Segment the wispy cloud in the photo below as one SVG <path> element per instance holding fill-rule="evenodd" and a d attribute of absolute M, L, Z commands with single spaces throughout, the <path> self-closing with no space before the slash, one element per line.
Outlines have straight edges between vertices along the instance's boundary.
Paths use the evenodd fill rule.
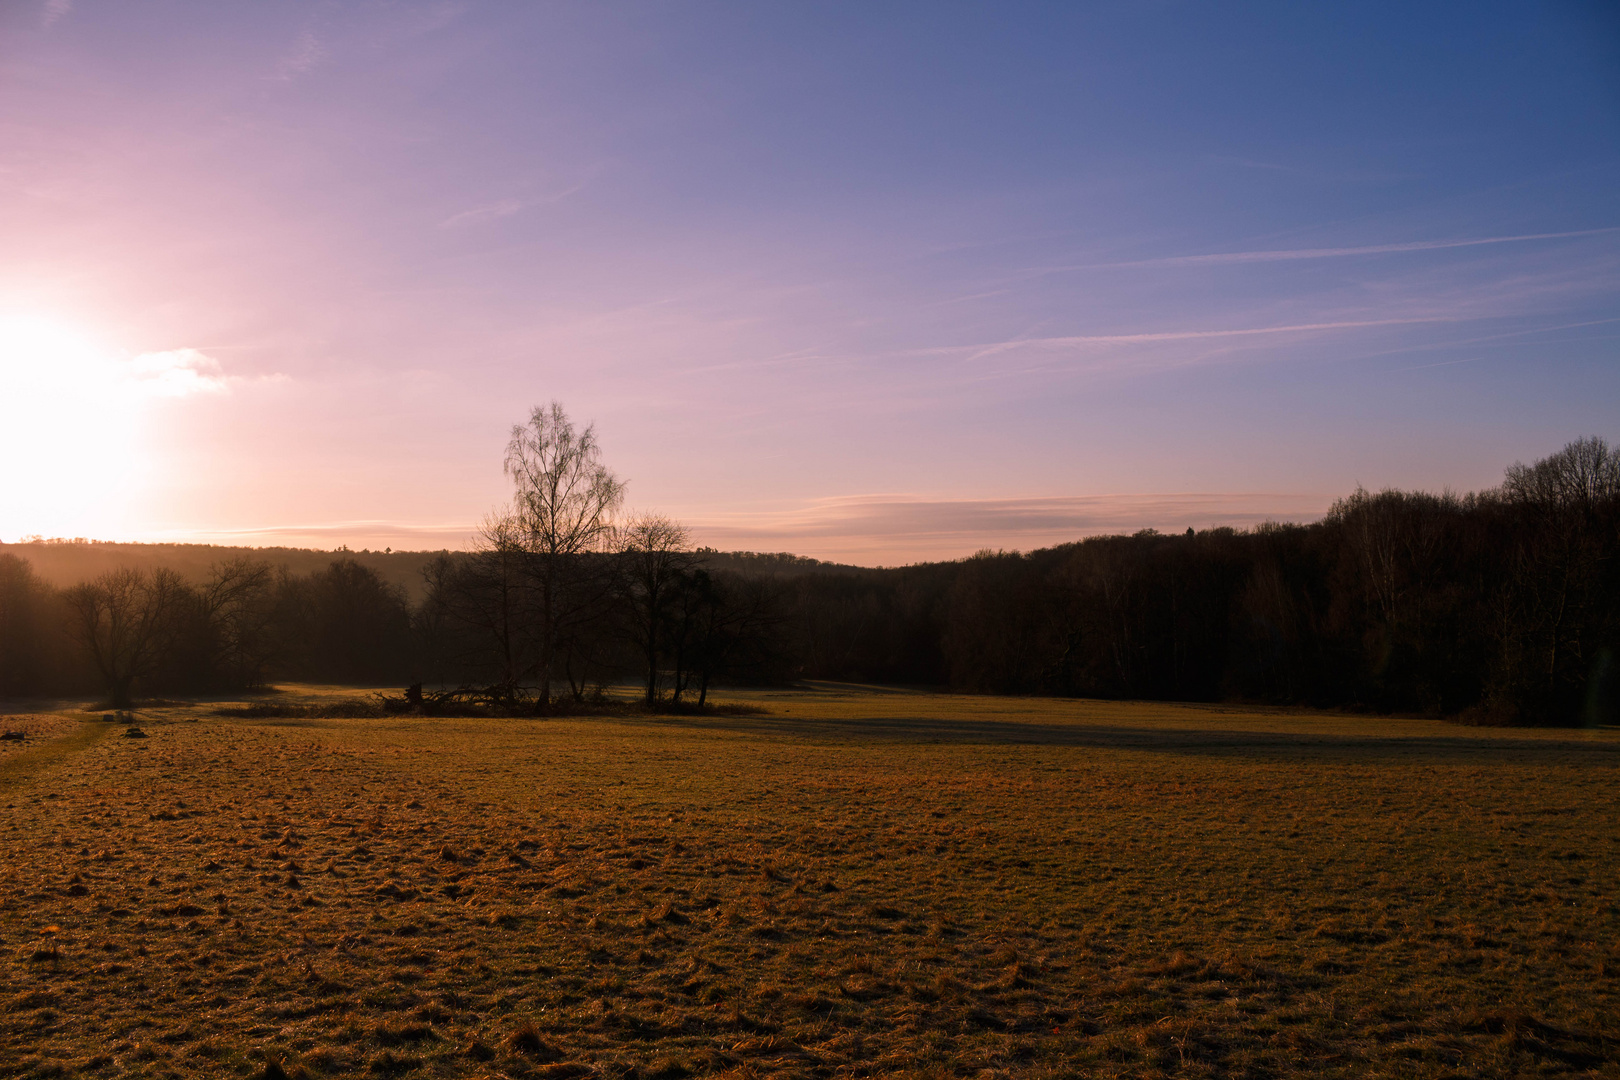
<path fill-rule="evenodd" d="M 128 374 L 142 389 L 156 396 L 173 398 L 227 392 L 230 380 L 216 359 L 196 349 L 182 348 L 174 350 L 141 354 L 128 363 Z"/>
<path fill-rule="evenodd" d="M 916 354 L 967 354 L 970 361 L 1021 348 L 1070 348 L 1088 346 L 1117 346 L 1326 332 L 1456 321 L 1452 316 L 1419 316 L 1415 317 L 1368 320 L 1345 320 L 1226 329 L 1209 329 L 1145 332 L 1126 334 L 1023 337 L 997 342 L 916 350 Z"/>
<path fill-rule="evenodd" d="M 40 25 L 44 29 L 48 29 L 72 11 L 73 0 L 46 0 L 41 13 Z"/>
<path fill-rule="evenodd" d="M 1411 173 L 1357 169 L 1303 167 L 1299 165 L 1222 155 L 1212 155 L 1207 158 L 1211 163 L 1250 170 L 1278 173 L 1320 180 L 1353 183 L 1366 183 L 1385 184 L 1409 177 Z"/>
<path fill-rule="evenodd" d="M 412 36 L 427 35 L 443 29 L 460 19 L 469 8 L 469 4 L 462 2 L 441 2 L 419 7 L 415 6 L 404 8 L 398 13 L 400 18 L 399 32 Z"/>
<path fill-rule="evenodd" d="M 1141 370 L 1188 366 L 1230 358 L 1318 337 L 1423 325 L 1452 325 L 1471 321 L 1476 315 L 1447 311 L 1377 319 L 1343 319 L 1225 328 L 1144 331 L 1128 333 L 1035 336 L 1026 334 L 995 341 L 880 351 L 849 350 L 825 345 L 713 363 L 674 366 L 668 373 L 675 377 L 795 369 L 814 374 L 817 385 L 803 387 L 797 404 L 803 409 L 825 396 L 831 409 L 873 411 L 886 415 L 924 409 L 965 388 L 1003 379 L 1084 370 L 1099 371 L 1127 364 Z M 870 395 L 854 403 L 836 392 L 826 393 L 827 381 L 835 370 L 862 372 L 867 379 L 888 376 L 902 380 L 906 390 Z M 948 370 L 936 364 L 919 368 L 911 362 L 944 359 L 955 362 Z M 998 357 L 1024 357 L 1001 365 L 979 363 Z"/>
<path fill-rule="evenodd" d="M 811 348 L 791 352 L 716 364 L 707 364 L 682 368 L 677 372 L 681 377 L 717 372 L 799 365 L 838 359 Z"/>
<path fill-rule="evenodd" d="M 981 291 L 929 303 L 925 307 L 938 307 L 947 306 L 1008 295 L 1013 291 L 1005 288 L 987 291 Z"/>
<path fill-rule="evenodd" d="M 1522 329 L 1418 343 L 1406 343 L 1393 348 L 1357 353 L 1355 359 L 1408 354 L 1481 345 L 1488 347 L 1518 347 L 1515 342 L 1526 337 L 1598 326 L 1609 326 L 1620 322 L 1620 317 L 1527 327 Z M 1548 340 L 1576 341 L 1587 340 L 1607 340 L 1609 335 L 1595 337 L 1578 337 Z M 1545 342 L 1533 342 L 1538 346 Z M 1423 367 L 1439 365 L 1419 365 Z"/>
<path fill-rule="evenodd" d="M 1475 362 L 1481 357 L 1469 357 L 1465 358 L 1419 365 L 1397 369 L 1401 371 L 1412 371 L 1443 367 Z"/>
<path fill-rule="evenodd" d="M 1418 252 L 1594 236 L 1620 232 L 1619 226 L 1592 229 L 1478 238 L 1466 238 L 1345 247 L 1247 251 L 1164 257 L 1150 259 L 1034 268 L 1035 272 L 1048 273 L 1096 269 L 1172 266 L 1222 265 L 1369 256 L 1384 254 Z"/>
<path fill-rule="evenodd" d="M 312 30 L 306 28 L 299 36 L 291 51 L 278 64 L 275 71 L 275 78 L 282 81 L 289 81 L 307 72 L 328 55 L 326 47 Z"/>
<path fill-rule="evenodd" d="M 506 199 L 498 202 L 474 208 L 457 213 L 439 222 L 438 228 L 453 228 L 506 217 L 519 212 L 525 205 L 522 201 L 515 199 Z"/>
<path fill-rule="evenodd" d="M 137 390 L 151 397 L 172 399 L 224 394 L 240 386 L 271 384 L 290 381 L 286 375 L 279 373 L 247 377 L 227 373 L 217 359 L 202 350 L 191 348 L 168 350 L 141 354 L 121 363 L 121 375 Z"/>

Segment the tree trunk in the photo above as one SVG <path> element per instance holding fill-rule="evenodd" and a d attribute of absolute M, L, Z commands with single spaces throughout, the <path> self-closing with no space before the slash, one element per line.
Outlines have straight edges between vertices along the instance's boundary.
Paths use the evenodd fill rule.
<path fill-rule="evenodd" d="M 647 667 L 645 694 L 645 703 L 650 706 L 656 703 L 658 691 L 658 646 L 656 625 L 657 619 L 657 610 L 654 606 L 649 614 L 646 657 Z"/>
<path fill-rule="evenodd" d="M 584 697 L 584 687 L 583 680 L 576 682 L 572 668 L 572 653 L 565 661 L 565 672 L 572 698 L 576 702 L 582 701 Z"/>
<path fill-rule="evenodd" d="M 672 690 L 672 700 L 678 705 L 688 682 L 689 677 L 684 660 L 684 651 L 680 645 L 679 640 L 674 655 L 674 664 Z"/>
<path fill-rule="evenodd" d="M 555 639 L 555 590 L 557 577 L 555 553 L 547 553 L 542 602 L 542 632 L 538 698 L 535 711 L 542 713 L 549 711 L 551 700 L 551 671 L 554 657 Z"/>

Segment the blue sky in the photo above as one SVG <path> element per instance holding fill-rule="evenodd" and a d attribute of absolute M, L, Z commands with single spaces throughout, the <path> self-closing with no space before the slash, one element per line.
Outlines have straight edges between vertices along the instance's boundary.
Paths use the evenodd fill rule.
<path fill-rule="evenodd" d="M 679 516 L 706 542 L 883 563 L 1043 545 L 1087 533 L 1312 517 L 1355 485 L 1474 489 L 1578 436 L 1620 434 L 1620 14 L 1604 4 L 863 4 L 51 3 L 0 7 L 0 263 L 0 369 L 35 425 L 11 426 L 14 497 L 0 539 L 27 533 L 455 547 L 503 492 L 500 445 L 530 405 L 556 398 L 597 430 L 635 505 Z M 41 464 L 38 431 L 88 421 L 129 449 L 112 473 L 85 454 Z"/>

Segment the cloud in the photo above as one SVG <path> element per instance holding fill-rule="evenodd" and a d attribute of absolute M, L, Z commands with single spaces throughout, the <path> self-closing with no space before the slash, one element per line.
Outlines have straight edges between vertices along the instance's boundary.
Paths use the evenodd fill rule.
<path fill-rule="evenodd" d="M 1241 328 L 1146 332 L 1127 334 L 1030 337 L 972 345 L 938 347 L 915 351 L 918 355 L 966 353 L 974 360 L 1025 347 L 1070 348 L 1089 346 L 1121 346 L 1277 335 L 1322 333 L 1345 330 L 1453 322 L 1457 319 L 1447 316 L 1421 316 L 1416 317 L 1369 320 L 1344 320 Z"/>
<path fill-rule="evenodd" d="M 197 349 L 183 348 L 175 350 L 142 354 L 129 361 L 127 369 L 130 378 L 141 388 L 154 396 L 175 398 L 227 392 L 231 379 L 225 375 L 218 361 Z"/>
<path fill-rule="evenodd" d="M 1144 346 L 1229 342 L 1204 356 L 1220 355 L 1243 346 L 1245 339 L 1265 339 L 1430 324 L 1449 324 L 1467 321 L 1467 315 L 1447 314 L 1378 319 L 1341 320 L 1221 329 L 1168 330 L 1117 334 L 1043 336 L 1024 336 L 1000 341 L 937 346 L 880 352 L 864 356 L 806 349 L 715 364 L 704 364 L 678 369 L 681 376 L 719 372 L 815 365 L 822 368 L 835 364 L 851 365 L 866 359 L 911 359 L 929 357 L 961 357 L 964 364 L 1024 350 L 1054 353 L 1082 350 L 1098 353 Z M 1182 364 L 1189 361 L 1186 353 L 1178 352 L 1164 363 Z M 937 370 L 928 372 L 932 387 L 940 387 L 943 374 Z"/>
<path fill-rule="evenodd" d="M 71 12 L 74 0 L 47 0 L 42 9 L 40 25 L 44 29 L 48 29 Z"/>
<path fill-rule="evenodd" d="M 789 551 L 829 559 L 893 565 L 912 561 L 961 557 L 983 548 L 1028 550 L 1073 541 L 1092 535 L 1130 533 L 1147 527 L 1170 531 L 1218 526 L 1246 527 L 1270 520 L 1311 520 L 1324 514 L 1332 500 L 1315 494 L 1263 493 L 1191 493 L 1058 496 L 988 499 L 937 499 L 904 495 L 872 495 L 823 499 L 783 511 L 712 515 L 694 522 L 692 530 L 697 542 L 729 550 Z"/>
<path fill-rule="evenodd" d="M 291 52 L 282 59 L 276 67 L 275 78 L 282 81 L 289 81 L 296 77 L 305 73 L 327 56 L 327 50 L 312 30 L 305 29 L 300 35 Z"/>
<path fill-rule="evenodd" d="M 396 31 L 406 36 L 423 36 L 439 31 L 457 21 L 465 14 L 470 6 L 464 2 L 441 2 L 420 7 L 408 7 L 399 12 L 400 22 Z"/>
<path fill-rule="evenodd" d="M 1219 155 L 1211 155 L 1206 159 L 1215 164 L 1260 171 L 1274 172 L 1332 182 L 1385 184 L 1412 177 L 1410 173 L 1381 170 L 1330 168 L 1314 168 L 1248 158 Z"/>
<path fill-rule="evenodd" d="M 486 205 L 459 212 L 439 222 L 438 228 L 452 228 L 505 217 L 532 206 L 542 206 L 557 203 L 584 189 L 589 180 L 602 166 L 598 164 L 587 169 L 584 178 L 564 188 L 548 193 L 532 193 L 524 199 L 508 198 Z"/>
<path fill-rule="evenodd" d="M 1034 268 L 1035 273 L 1054 273 L 1083 270 L 1170 266 L 1224 265 L 1366 256 L 1385 254 L 1429 251 L 1612 234 L 1620 231 L 1618 226 L 1592 229 L 1492 237 L 1410 242 L 1390 244 L 1348 247 L 1271 250 L 1217 253 L 1055 267 Z"/>
<path fill-rule="evenodd" d="M 452 228 L 505 217 L 515 213 L 522 209 L 524 205 L 521 201 L 514 199 L 507 199 L 491 204 L 471 209 L 455 214 L 439 223 L 438 228 Z"/>

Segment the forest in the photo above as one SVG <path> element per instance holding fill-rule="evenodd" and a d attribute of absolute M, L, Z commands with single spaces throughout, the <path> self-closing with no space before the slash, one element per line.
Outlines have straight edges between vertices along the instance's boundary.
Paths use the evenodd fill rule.
<path fill-rule="evenodd" d="M 724 553 L 691 545 L 685 527 L 656 515 L 619 516 L 623 485 L 601 462 L 592 429 L 578 430 L 555 404 L 514 430 L 506 462 L 515 498 L 484 521 L 474 550 L 421 556 L 421 588 L 409 591 L 347 553 L 303 573 L 240 550 L 187 577 L 166 565 L 119 567 L 67 588 L 45 582 L 19 554 L 0 554 L 0 695 L 84 694 L 121 706 L 144 696 L 242 693 L 285 681 L 444 688 L 525 713 L 564 709 L 631 681 L 648 707 L 702 707 L 712 685 L 783 685 L 810 678 L 942 688 L 958 692 L 1277 704 L 1439 716 L 1480 724 L 1573 725 L 1616 721 L 1620 608 L 1620 451 L 1599 438 L 1580 439 L 1542 461 L 1509 467 L 1499 487 L 1472 494 L 1356 490 L 1316 523 L 1094 537 L 1028 553 L 984 551 L 962 560 L 869 570 L 782 554 Z"/>

